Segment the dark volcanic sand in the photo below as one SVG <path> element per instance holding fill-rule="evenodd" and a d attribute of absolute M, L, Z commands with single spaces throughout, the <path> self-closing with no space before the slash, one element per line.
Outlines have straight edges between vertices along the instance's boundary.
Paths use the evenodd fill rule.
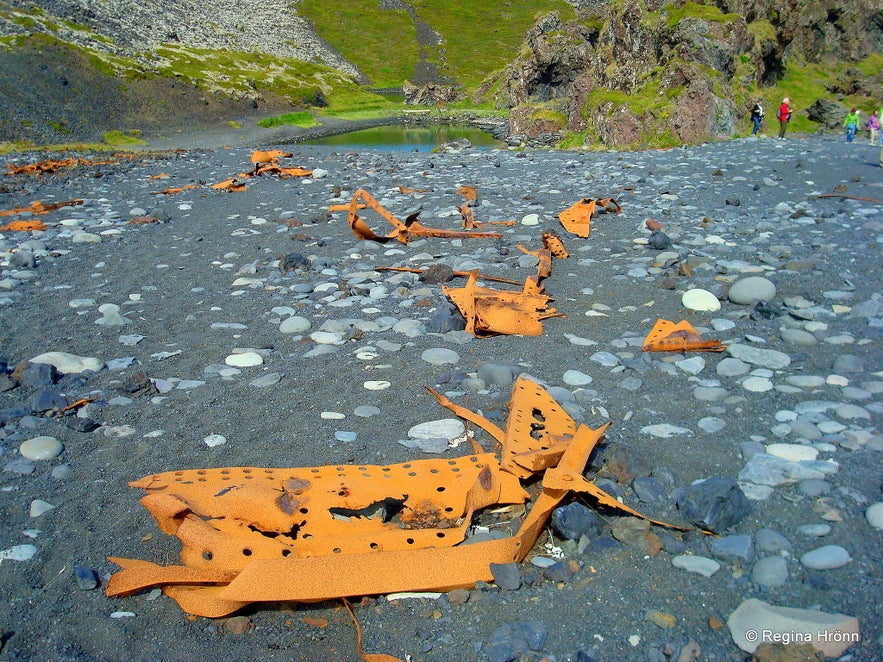
<path fill-rule="evenodd" d="M 6 176 L 0 183 L 0 209 L 81 198 L 86 203 L 41 217 L 51 227 L 42 234 L 2 233 L 3 279 L 15 275 L 19 285 L 0 290 L 0 354 L 12 367 L 46 351 L 62 351 L 106 361 L 133 357 L 133 365 L 63 378 L 56 386 L 18 386 L 0 394 L 2 464 L 0 549 L 33 543 L 34 558 L 0 563 L 2 660 L 357 660 L 354 628 L 341 604 L 256 604 L 235 621 L 189 618 L 170 598 L 143 595 L 113 600 L 78 585 L 72 568 L 87 565 L 105 578 L 116 569 L 106 555 L 175 564 L 179 542 L 161 532 L 126 482 L 148 474 L 183 468 L 401 462 L 429 456 L 396 443 L 417 423 L 453 416 L 423 390 L 424 383 L 456 394 L 464 377 L 486 363 L 512 365 L 549 385 L 579 391 L 562 380 L 566 370 L 578 370 L 594 378 L 575 396 L 582 420 L 593 427 L 613 421 L 593 472 L 616 461 L 636 476 L 672 476 L 661 501 L 641 504 L 627 479 L 621 483 L 624 502 L 655 518 L 682 523 L 671 493 L 707 476 L 736 477 L 743 468 L 742 442 L 801 442 L 774 432 L 807 402 L 831 401 L 814 422 L 834 421 L 819 458 L 838 462 L 825 493 L 812 497 L 796 484 L 779 486 L 726 534 L 750 535 L 770 527 L 790 540 L 785 585 L 766 589 L 750 582 L 751 565 L 725 561 L 711 578 L 674 568 L 668 550 L 651 557 L 633 546 L 592 542 L 584 552 L 556 537 L 554 541 L 581 569 L 570 579 L 507 592 L 486 586 L 470 592 L 468 601 L 365 599 L 354 607 L 365 633 L 365 650 L 418 660 L 481 660 L 494 629 L 511 621 L 541 621 L 549 631 L 544 647 L 523 659 L 575 660 L 580 650 L 597 660 L 665 660 L 693 639 L 705 660 L 744 660 L 726 627 L 710 628 L 748 598 L 858 617 L 864 637 L 848 651 L 856 661 L 881 659 L 881 534 L 864 519 L 867 506 L 881 499 L 880 315 L 850 316 L 847 310 L 880 295 L 880 203 L 814 196 L 836 190 L 863 198 L 883 198 L 877 148 L 821 137 L 735 141 L 659 152 L 609 153 L 476 151 L 436 154 L 363 152 L 289 146 L 285 164 L 327 170 L 318 180 L 255 178 L 239 194 L 212 190 L 208 185 L 249 169 L 250 148 L 220 136 L 189 151 L 145 154 L 42 176 Z M 329 319 L 430 321 L 443 298 L 439 287 L 372 270 L 374 266 L 428 266 L 436 261 L 521 280 L 534 270 L 521 264 L 516 243 L 535 250 L 545 229 L 558 230 L 572 256 L 555 262 L 546 286 L 563 318 L 548 319 L 543 336 L 472 339 L 427 333 L 410 337 L 393 330 L 350 332 L 334 353 L 305 358 L 316 342 L 278 330 L 289 306 L 318 329 Z M 403 246 L 359 242 L 339 212 L 325 220 L 324 209 L 361 186 L 400 216 L 420 204 L 427 226 L 457 228 L 462 183 L 478 188 L 477 220 L 519 220 L 499 241 L 429 239 Z M 697 375 L 662 369 L 680 354 L 642 354 L 639 343 L 657 318 L 688 319 L 708 337 L 785 352 L 792 363 L 767 375 L 774 389 L 755 393 L 714 369 L 726 355 L 702 354 L 707 366 Z M 50 387 L 69 399 L 97 398 L 92 414 L 102 426 L 87 434 L 68 427 L 71 419 L 22 414 Z M 598 216 L 588 239 L 565 236 L 556 214 L 583 197 L 617 197 L 624 213 Z M 749 275 L 763 275 L 777 285 L 772 315 L 750 316 L 752 306 L 727 302 L 726 287 Z M 812 347 L 784 342 L 779 329 L 795 324 L 793 299 L 800 296 L 823 310 Z M 158 380 L 197 380 L 205 383 L 119 402 L 118 385 L 139 370 Z M 225 379 L 207 372 L 238 347 L 265 349 L 265 363 Z M 455 402 L 504 420 L 509 388 L 451 395 Z M 839 569 L 810 572 L 797 559 L 825 543 L 843 546 L 853 560 Z M 22 463 L 20 443 L 40 435 L 56 437 L 65 449 L 56 459 Z M 836 379 L 816 388 L 787 388 L 793 375 L 829 377 L 841 355 L 854 355 L 858 370 Z M 693 286 L 716 292 L 723 306 L 715 313 L 685 311 L 680 296 Z M 665 260 L 641 242 L 649 216 L 663 222 L 673 243 Z M 711 557 L 709 537 L 653 530 L 662 537 L 682 538 L 686 553 Z M 44 242 L 33 269 L 9 264 L 26 239 Z M 457 364 L 434 366 L 420 358 L 425 350 L 443 347 L 459 353 Z M 692 390 L 716 380 L 730 395 L 717 403 L 697 400 Z M 97 325 L 99 305 L 118 304 L 129 325 Z M 281 274 L 277 260 L 290 252 L 308 257 L 313 267 Z M 402 345 L 366 362 L 355 353 L 386 341 Z M 641 430 L 664 423 L 691 431 L 660 439 Z M 644 617 L 649 609 L 674 615 L 676 626 L 664 630 Z M 819 540 L 802 536 L 797 527 L 828 522 L 832 531 Z M 369 302 L 354 273 L 387 289 Z M 859 405 L 868 417 L 837 418 L 837 405 Z M 272 387 L 252 387 L 253 379 L 275 372 L 283 377 Z M 100 243 L 73 243 L 76 226 L 101 238 Z M 32 519 L 28 506 L 38 498 L 56 507 Z M 145 212 L 164 222 L 130 226 L 129 216 Z M 199 187 L 171 197 L 154 192 L 188 183 Z M 353 415 L 361 405 L 375 405 L 382 413 L 366 419 Z M 698 421 L 719 418 L 724 428 L 708 434 Z M 616 354 L 614 367 L 591 359 L 597 351 Z M 388 390 L 366 391 L 365 380 L 389 380 Z M 399 185 L 433 191 L 419 197 L 398 193 Z M 222 434 L 228 443 L 210 448 L 203 439 Z M 385 221 L 366 213 L 372 227 L 386 233 Z M 732 329 L 716 331 L 712 320 L 731 320 Z M 527 214 L 539 214 L 539 226 L 519 223 Z M 355 441 L 337 441 L 337 431 L 357 433 Z M 5 158 L 16 164 L 39 158 L 29 154 Z M 144 336 L 135 346 L 119 342 L 126 335 Z M 344 420 L 323 419 L 324 411 L 342 412 Z M 327 628 L 309 624 L 303 618 L 327 619 Z M 693 275 L 680 275 L 679 264 L 689 263 Z M 299 294 L 327 282 L 328 291 Z"/>

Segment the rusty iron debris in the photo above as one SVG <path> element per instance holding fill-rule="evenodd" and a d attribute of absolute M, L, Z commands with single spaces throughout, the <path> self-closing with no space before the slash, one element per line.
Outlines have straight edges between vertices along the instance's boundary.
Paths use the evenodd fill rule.
<path fill-rule="evenodd" d="M 6 175 L 12 175 L 29 174 L 37 176 L 49 173 L 53 173 L 61 169 L 78 166 L 109 165 L 115 163 L 115 160 L 92 160 L 77 158 L 69 158 L 60 160 L 46 160 L 30 164 L 18 166 L 7 163 L 7 168 Z"/>
<path fill-rule="evenodd" d="M 691 324 L 685 320 L 677 323 L 659 318 L 650 332 L 645 339 L 642 349 L 647 352 L 656 351 L 704 351 L 721 352 L 725 350 L 725 346 L 718 340 L 704 340 Z"/>
<path fill-rule="evenodd" d="M 584 198 L 577 202 L 567 209 L 559 213 L 559 219 L 562 225 L 567 231 L 580 237 L 587 238 L 591 231 L 591 218 L 600 211 L 616 213 L 621 213 L 622 208 L 614 198 L 595 199 L 591 198 Z"/>
<path fill-rule="evenodd" d="M 513 385 L 506 430 L 427 387 L 443 407 L 486 431 L 501 447 L 500 456 L 486 452 L 473 440 L 473 454 L 454 458 L 415 460 L 395 465 L 347 465 L 289 468 L 246 467 L 173 471 L 151 475 L 129 483 L 147 493 L 141 500 L 165 533 L 180 538 L 182 565 L 162 566 L 147 561 L 107 557 L 122 569 L 112 576 L 106 588 L 107 596 L 124 596 L 158 586 L 188 613 L 210 617 L 223 617 L 254 602 L 279 601 L 312 602 L 330 599 L 408 591 L 440 591 L 473 587 L 476 581 L 492 581 L 490 563 L 521 562 L 530 553 L 554 508 L 572 491 L 592 496 L 599 504 L 639 517 L 644 516 L 602 491 L 581 474 L 609 423 L 595 429 L 575 422 L 541 385 L 522 377 Z M 526 503 L 532 498 L 521 481 L 542 474 L 538 494 L 516 533 L 508 537 L 464 544 L 474 516 L 489 506 Z"/>
<path fill-rule="evenodd" d="M 403 222 L 381 205 L 377 201 L 369 192 L 363 189 L 355 191 L 349 204 L 346 208 L 348 213 L 348 223 L 353 232 L 359 239 L 376 241 L 383 244 L 396 239 L 403 244 L 408 244 L 412 237 L 430 237 L 455 239 L 470 238 L 500 238 L 500 233 L 484 232 L 460 231 L 425 227 L 418 219 L 419 212 L 412 213 Z M 388 235 L 377 235 L 356 212 L 368 206 L 395 227 Z"/>
<path fill-rule="evenodd" d="M 232 192 L 242 192 L 248 190 L 244 180 L 268 174 L 282 178 L 310 176 L 313 171 L 302 167 L 284 167 L 279 162 L 279 158 L 290 158 L 292 154 L 277 150 L 264 151 L 255 149 L 250 156 L 250 162 L 254 165 L 250 171 L 241 173 L 220 182 L 210 185 L 211 189 Z M 160 191 L 150 192 L 155 195 L 175 195 L 187 190 L 201 188 L 196 184 L 188 184 L 178 187 L 168 187 Z M 148 179 L 162 179 L 169 176 L 165 173 L 160 173 L 148 177 Z"/>
<path fill-rule="evenodd" d="M 29 206 L 9 209 L 0 211 L 0 217 L 28 213 L 36 215 L 45 214 L 63 207 L 76 206 L 84 204 L 84 199 L 72 199 L 72 200 L 55 203 L 45 204 L 38 200 L 33 201 Z"/>
<path fill-rule="evenodd" d="M 427 271 L 427 269 L 403 267 L 375 267 L 374 271 L 389 271 L 413 273 L 421 274 Z M 480 274 L 479 278 L 483 280 L 518 285 L 523 284 L 519 281 L 515 281 L 511 279 Z M 469 277 L 472 272 L 462 271 L 451 271 L 452 275 L 456 277 Z"/>
<path fill-rule="evenodd" d="M 485 288 L 478 285 L 479 274 L 477 270 L 470 272 L 466 283 L 461 289 L 442 285 L 442 291 L 456 306 L 466 321 L 465 330 L 477 337 L 520 334 L 528 336 L 541 335 L 543 331 L 543 319 L 566 316 L 547 306 L 551 298 L 544 291 L 544 281 L 551 273 L 552 257 L 568 257 L 562 241 L 550 231 L 543 235 L 544 248 L 532 252 L 519 245 L 521 251 L 538 259 L 537 273 L 526 278 L 520 291 L 510 291 Z"/>
<path fill-rule="evenodd" d="M 21 232 L 39 230 L 46 230 L 46 224 L 39 220 L 20 220 L 10 222 L 0 227 L 0 231 L 8 231 Z"/>
<path fill-rule="evenodd" d="M 457 192 L 465 197 L 465 203 L 461 205 L 457 208 L 461 215 L 463 227 L 467 229 L 475 229 L 491 225 L 499 225 L 509 227 L 515 225 L 515 221 L 476 221 L 472 207 L 477 200 L 477 191 L 474 187 L 463 185 Z"/>

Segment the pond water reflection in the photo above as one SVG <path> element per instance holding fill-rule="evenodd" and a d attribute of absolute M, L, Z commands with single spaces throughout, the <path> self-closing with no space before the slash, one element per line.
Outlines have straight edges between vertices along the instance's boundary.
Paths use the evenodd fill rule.
<path fill-rule="evenodd" d="M 472 145 L 477 147 L 494 148 L 501 146 L 501 142 L 485 131 L 472 127 L 442 125 L 434 126 L 381 126 L 305 141 L 305 144 L 344 147 L 352 149 L 364 148 L 397 151 L 429 151 L 442 144 L 465 138 L 469 140 Z"/>

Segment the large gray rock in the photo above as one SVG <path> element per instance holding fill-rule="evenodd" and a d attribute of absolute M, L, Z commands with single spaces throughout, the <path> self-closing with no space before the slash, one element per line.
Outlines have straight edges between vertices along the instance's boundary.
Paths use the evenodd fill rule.
<path fill-rule="evenodd" d="M 760 600 L 752 598 L 742 602 L 730 616 L 727 621 L 734 643 L 746 652 L 753 653 L 761 643 L 784 643 L 786 637 L 793 643 L 810 643 L 817 650 L 829 657 L 838 657 L 851 645 L 861 640 L 858 619 L 847 615 L 828 613 L 816 610 L 775 606 Z"/>

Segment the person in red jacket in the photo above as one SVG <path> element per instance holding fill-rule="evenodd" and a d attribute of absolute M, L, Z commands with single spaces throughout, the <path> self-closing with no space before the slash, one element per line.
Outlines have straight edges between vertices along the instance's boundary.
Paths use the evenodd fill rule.
<path fill-rule="evenodd" d="M 785 133 L 793 111 L 790 104 L 791 103 L 790 98 L 785 97 L 777 113 L 777 117 L 779 121 L 779 126 L 778 139 L 784 139 Z"/>

